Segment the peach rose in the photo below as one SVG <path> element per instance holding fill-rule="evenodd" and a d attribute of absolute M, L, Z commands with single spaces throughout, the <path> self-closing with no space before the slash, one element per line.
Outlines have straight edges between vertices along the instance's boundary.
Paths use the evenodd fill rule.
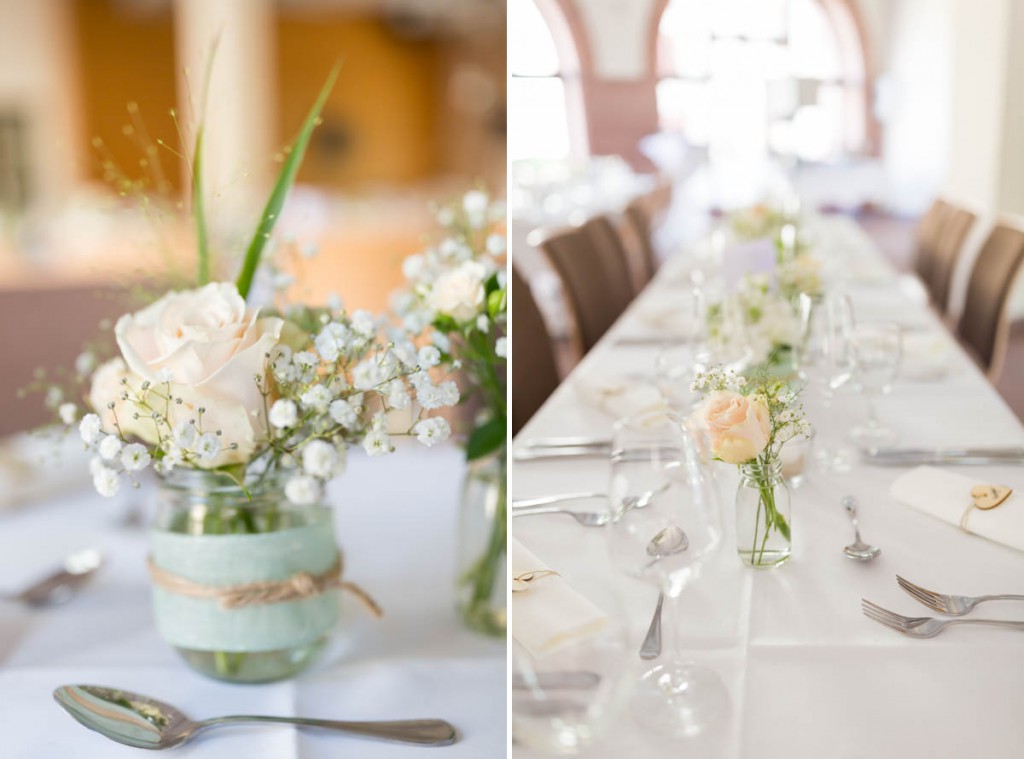
<path fill-rule="evenodd" d="M 104 365 L 94 375 L 90 399 L 109 432 L 112 413 L 106 407 L 112 401 L 124 432 L 155 444 L 158 431 L 150 413 L 135 421 L 136 405 L 121 399 L 120 379 L 125 376 L 137 393 L 145 380 L 162 393 L 169 381 L 171 395 L 184 401 L 165 408 L 172 426 L 198 417 L 198 409 L 203 406 L 202 427 L 207 432 L 221 431 L 221 453 L 202 465 L 208 469 L 248 461 L 263 430 L 261 421 L 251 413 L 263 408 L 263 400 L 253 376 L 264 372 L 266 356 L 279 341 L 284 322 L 278 318 L 260 318 L 258 309 L 248 309 L 233 283 L 212 283 L 193 291 L 171 292 L 144 309 L 121 317 L 115 327 L 115 336 L 123 358 Z"/>
<path fill-rule="evenodd" d="M 713 455 L 730 464 L 743 464 L 752 460 L 766 448 L 770 435 L 770 423 L 768 410 L 761 402 L 731 391 L 718 391 L 710 395 L 700 409 L 700 417 L 707 430 Z"/>

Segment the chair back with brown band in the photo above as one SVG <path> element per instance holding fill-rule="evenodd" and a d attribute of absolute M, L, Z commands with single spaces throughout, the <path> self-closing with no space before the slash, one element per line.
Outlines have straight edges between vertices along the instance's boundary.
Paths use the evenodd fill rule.
<path fill-rule="evenodd" d="M 914 264 L 915 270 L 919 277 L 926 285 L 931 281 L 936 255 L 936 249 L 941 236 L 943 226 L 951 210 L 951 205 L 940 199 L 936 199 L 919 223 L 916 236 L 916 252 Z"/>
<path fill-rule="evenodd" d="M 538 244 L 559 276 L 574 320 L 580 349 L 584 352 L 589 351 L 620 315 L 632 298 L 632 287 L 623 249 L 608 220 L 599 217 L 578 228 L 563 229 L 543 236 Z"/>
<path fill-rule="evenodd" d="M 624 213 L 641 242 L 643 255 L 642 270 L 648 282 L 657 271 L 659 263 L 656 249 L 654 245 L 654 231 L 662 215 L 668 211 L 672 201 L 673 184 L 668 180 L 662 180 L 655 189 L 632 200 L 627 206 Z"/>
<path fill-rule="evenodd" d="M 1001 369 L 1006 346 L 1007 328 L 1005 313 L 1014 282 L 1024 262 L 1024 230 L 1004 224 L 997 224 L 989 235 L 977 256 L 969 280 L 964 307 L 957 329 L 957 333 L 992 379 L 997 377 Z"/>
<path fill-rule="evenodd" d="M 930 280 L 926 282 L 932 301 L 940 313 L 944 313 L 948 307 L 951 285 L 959 256 L 969 232 L 976 219 L 975 214 L 960 207 L 950 207 L 934 249 L 934 257 L 930 272 Z"/>
<path fill-rule="evenodd" d="M 511 273 L 512 325 L 511 333 L 516 341 L 516 361 L 510 362 L 512 398 L 511 419 L 513 437 L 543 404 L 560 382 L 552 341 L 543 318 L 528 283 L 513 264 Z"/>
<path fill-rule="evenodd" d="M 624 216 L 638 242 L 638 250 L 640 254 L 637 268 L 644 285 L 651 280 L 657 270 L 657 257 L 653 242 L 653 232 L 654 222 L 641 197 L 630 202 L 625 209 Z"/>

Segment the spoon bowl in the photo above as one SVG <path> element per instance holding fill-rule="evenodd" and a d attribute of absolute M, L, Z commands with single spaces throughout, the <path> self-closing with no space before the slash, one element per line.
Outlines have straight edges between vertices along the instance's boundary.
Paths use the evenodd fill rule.
<path fill-rule="evenodd" d="M 841 503 L 845 509 L 855 529 L 855 542 L 847 546 L 843 549 L 846 556 L 857 561 L 867 562 L 872 560 L 881 554 L 881 549 L 863 542 L 859 532 L 859 523 L 857 515 L 857 503 L 855 497 L 847 496 L 842 499 Z"/>
<path fill-rule="evenodd" d="M 6 597 L 10 600 L 19 601 L 31 606 L 39 607 L 55 605 L 68 601 L 82 588 L 103 565 L 104 558 L 100 551 L 91 548 L 79 551 L 66 557 L 61 567 L 47 576 L 35 582 L 16 593 Z"/>
<path fill-rule="evenodd" d="M 64 685 L 54 691 L 54 699 L 78 722 L 114 741 L 134 747 L 155 750 L 167 749 L 186 743 L 201 731 L 217 725 L 246 723 L 276 723 L 329 729 L 356 735 L 427 746 L 452 745 L 457 739 L 457 729 L 443 720 L 429 719 L 369 722 L 355 722 L 286 717 L 240 715 L 193 721 L 177 708 L 163 702 L 125 690 L 93 685 Z"/>

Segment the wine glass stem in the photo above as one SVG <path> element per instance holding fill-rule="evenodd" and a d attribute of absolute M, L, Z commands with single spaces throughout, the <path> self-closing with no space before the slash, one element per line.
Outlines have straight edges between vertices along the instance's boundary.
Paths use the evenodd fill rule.
<path fill-rule="evenodd" d="M 876 401 L 874 392 L 867 392 L 865 395 L 867 407 L 867 427 L 870 429 L 877 429 L 880 425 L 877 415 Z"/>
<path fill-rule="evenodd" d="M 673 659 L 681 659 L 681 651 L 678 632 L 681 628 L 681 613 L 679 601 L 679 591 L 675 590 L 669 582 L 664 591 L 667 614 L 663 620 L 663 641 L 667 643 L 665 649 L 671 653 Z"/>

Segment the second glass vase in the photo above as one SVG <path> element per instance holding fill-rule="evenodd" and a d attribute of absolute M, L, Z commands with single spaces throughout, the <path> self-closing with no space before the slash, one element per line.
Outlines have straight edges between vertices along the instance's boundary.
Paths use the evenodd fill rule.
<path fill-rule="evenodd" d="M 740 481 L 736 498 L 736 532 L 738 553 L 745 565 L 758 568 L 771 568 L 783 564 L 790 558 L 792 550 L 791 527 L 791 507 L 789 489 L 783 476 L 781 463 L 777 458 L 764 461 L 760 460 L 740 466 Z"/>

